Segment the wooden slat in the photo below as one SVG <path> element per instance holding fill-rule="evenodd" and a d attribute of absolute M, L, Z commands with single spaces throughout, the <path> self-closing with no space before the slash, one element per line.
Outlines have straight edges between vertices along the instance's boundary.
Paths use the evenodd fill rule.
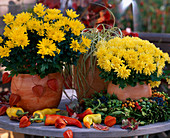
<path fill-rule="evenodd" d="M 170 33 L 148 33 L 140 32 L 138 33 L 140 38 L 154 42 L 166 43 L 170 43 Z"/>

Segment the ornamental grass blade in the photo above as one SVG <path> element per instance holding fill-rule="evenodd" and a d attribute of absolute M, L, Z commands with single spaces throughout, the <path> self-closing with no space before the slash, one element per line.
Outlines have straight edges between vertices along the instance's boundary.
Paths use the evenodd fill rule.
<path fill-rule="evenodd" d="M 2 83 L 5 84 L 11 82 L 12 78 L 13 77 L 9 77 L 8 78 L 9 74 L 8 72 L 5 72 L 2 77 Z"/>
<path fill-rule="evenodd" d="M 44 91 L 44 89 L 42 85 L 34 85 L 36 86 L 32 87 L 33 94 L 37 97 L 41 97 L 43 95 Z"/>
<path fill-rule="evenodd" d="M 21 99 L 21 97 L 19 95 L 15 94 L 12 93 L 10 96 L 9 101 L 10 107 L 11 107 L 17 104 Z"/>
<path fill-rule="evenodd" d="M 55 79 L 51 79 L 47 81 L 47 84 L 50 89 L 54 91 L 57 91 L 58 87 L 59 89 L 58 81 Z"/>

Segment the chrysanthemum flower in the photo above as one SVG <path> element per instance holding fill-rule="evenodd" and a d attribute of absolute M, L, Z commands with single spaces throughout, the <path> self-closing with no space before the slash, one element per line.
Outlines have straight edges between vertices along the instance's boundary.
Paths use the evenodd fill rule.
<path fill-rule="evenodd" d="M 52 42 L 54 41 L 45 38 L 44 40 L 43 38 L 41 42 L 40 40 L 38 45 L 37 43 L 37 48 L 39 49 L 37 53 L 42 55 L 42 57 L 43 59 L 45 55 L 55 56 L 55 51 L 58 55 L 60 52 L 60 50 L 56 47 L 55 43 Z"/>
<path fill-rule="evenodd" d="M 43 15 L 47 12 L 44 11 L 45 9 L 44 5 L 40 3 L 38 4 L 36 4 L 36 6 L 34 6 L 33 10 L 37 15 L 39 17 L 45 16 Z"/>
<path fill-rule="evenodd" d="M 14 21 L 14 17 L 15 16 L 11 15 L 11 13 L 7 13 L 9 14 L 3 15 L 4 18 L 3 21 L 7 24 L 8 24 Z"/>
<path fill-rule="evenodd" d="M 78 41 L 73 39 L 70 45 L 70 48 L 74 48 L 72 49 L 77 52 L 79 50 L 80 46 L 78 42 Z"/>
<path fill-rule="evenodd" d="M 66 10 L 67 15 L 71 18 L 73 19 L 78 17 L 80 15 L 76 14 L 76 12 L 71 9 L 69 10 L 70 9 Z"/>

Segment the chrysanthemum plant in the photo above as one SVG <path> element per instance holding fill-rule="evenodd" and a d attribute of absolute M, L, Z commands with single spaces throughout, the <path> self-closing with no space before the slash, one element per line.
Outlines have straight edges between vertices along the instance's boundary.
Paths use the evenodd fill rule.
<path fill-rule="evenodd" d="M 11 77 L 20 73 L 25 74 L 29 74 L 33 75 L 38 74 L 42 78 L 46 76 L 47 74 L 57 72 L 61 72 L 65 65 L 72 65 L 76 63 L 78 58 L 81 53 L 85 53 L 90 45 L 91 40 L 90 40 L 85 37 L 81 35 L 81 31 L 86 27 L 76 18 L 80 15 L 77 15 L 75 11 L 69 10 L 66 11 L 66 16 L 63 15 L 60 10 L 56 9 L 50 9 L 46 8 L 41 4 L 37 4 L 33 9 L 33 13 L 23 12 L 14 16 L 9 13 L 5 15 L 3 20 L 6 24 L 3 35 L 0 38 L 0 63 L 7 68 L 5 69 L 11 72 Z"/>
<path fill-rule="evenodd" d="M 168 54 L 163 52 L 152 43 L 146 40 L 143 40 L 137 37 L 131 37 L 127 36 L 122 38 L 118 37 L 113 38 L 108 41 L 102 40 L 98 42 L 96 46 L 97 50 L 95 54 L 97 56 L 97 60 L 98 68 L 99 68 L 101 72 L 100 77 L 104 79 L 106 80 L 104 81 L 112 81 L 113 84 L 118 85 L 123 89 L 124 88 L 128 85 L 134 86 L 138 83 L 142 84 L 147 83 L 148 85 L 148 83 L 153 87 L 157 86 L 158 87 L 160 83 L 160 81 L 164 76 L 165 75 L 163 71 L 164 67 L 165 67 L 166 63 L 170 63 L 170 58 Z"/>

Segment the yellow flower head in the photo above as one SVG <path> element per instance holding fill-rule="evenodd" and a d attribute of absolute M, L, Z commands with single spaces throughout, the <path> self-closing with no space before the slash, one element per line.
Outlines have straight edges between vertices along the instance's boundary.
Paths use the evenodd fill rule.
<path fill-rule="evenodd" d="M 7 47 L 3 46 L 5 47 L 0 46 L 0 56 L 1 58 L 6 57 L 8 57 L 10 52 L 12 51 Z"/>
<path fill-rule="evenodd" d="M 72 50 L 77 52 L 80 48 L 80 46 L 78 42 L 78 41 L 73 39 L 70 45 L 70 48 L 74 49 Z"/>
<path fill-rule="evenodd" d="M 82 37 L 82 43 L 80 44 L 84 44 L 86 47 L 90 48 L 91 42 L 91 40 L 83 36 Z"/>
<path fill-rule="evenodd" d="M 47 9 L 46 12 L 47 13 L 44 17 L 44 21 L 48 21 L 46 22 L 51 21 L 58 19 L 60 19 L 64 16 L 61 14 L 60 13 L 61 11 L 57 9 Z"/>
<path fill-rule="evenodd" d="M 76 14 L 76 12 L 71 9 L 69 10 L 70 9 L 66 10 L 67 15 L 71 18 L 73 19 L 78 17 L 80 15 Z"/>
<path fill-rule="evenodd" d="M 11 15 L 11 13 L 7 13 L 9 14 L 3 15 L 4 19 L 2 20 L 7 24 L 12 23 L 14 21 L 14 17 L 15 16 Z"/>
<path fill-rule="evenodd" d="M 35 5 L 33 10 L 37 15 L 39 17 L 43 17 L 44 16 L 46 12 L 44 11 L 45 9 L 44 5 L 41 3 L 37 4 L 36 3 L 36 7 Z"/>
<path fill-rule="evenodd" d="M 30 20 L 30 19 L 32 15 L 31 13 L 26 13 L 28 12 L 25 13 L 23 12 L 21 13 L 16 16 L 15 23 L 19 25 L 21 25 L 25 23 Z"/>
<path fill-rule="evenodd" d="M 149 80 L 149 81 L 151 88 L 158 87 L 159 87 L 159 86 L 161 83 L 161 81 L 153 81 Z"/>
<path fill-rule="evenodd" d="M 4 42 L 3 41 L 2 37 L 0 35 L 0 43 Z"/>
<path fill-rule="evenodd" d="M 60 50 L 56 47 L 55 43 L 52 42 L 54 41 L 45 38 L 44 39 L 43 38 L 41 42 L 40 40 L 38 45 L 37 43 L 37 48 L 39 49 L 37 53 L 42 55 L 42 57 L 43 59 L 45 55 L 54 56 L 55 56 L 55 53 L 59 54 L 60 52 Z"/>
<path fill-rule="evenodd" d="M 117 77 L 122 77 L 120 78 L 127 79 L 128 78 L 131 72 L 131 70 L 126 68 L 128 67 L 124 65 L 121 66 L 117 69 L 114 71 L 117 72 Z"/>

